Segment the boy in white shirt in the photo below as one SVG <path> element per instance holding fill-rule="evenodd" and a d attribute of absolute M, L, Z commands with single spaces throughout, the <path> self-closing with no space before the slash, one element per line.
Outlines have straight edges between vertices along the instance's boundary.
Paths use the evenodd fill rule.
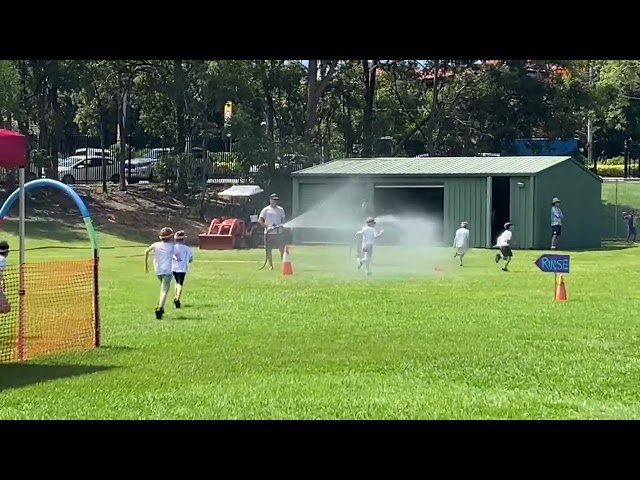
<path fill-rule="evenodd" d="M 470 238 L 468 227 L 468 222 L 464 221 L 460 223 L 460 227 L 455 233 L 453 245 L 456 249 L 456 253 L 454 254 L 454 258 L 459 257 L 460 259 L 460 266 L 463 266 L 463 259 L 465 255 L 469 248 Z"/>
<path fill-rule="evenodd" d="M 513 255 L 510 244 L 512 238 L 512 234 L 511 227 L 514 225 L 508 221 L 504 226 L 505 229 L 501 235 L 497 238 L 496 246 L 500 249 L 500 253 L 496 254 L 495 261 L 498 264 L 502 256 L 506 263 L 502 269 L 503 271 L 508 272 L 508 265 L 509 265 Z"/>
<path fill-rule="evenodd" d="M 9 244 L 5 241 L 0 241 L 0 314 L 6 314 L 11 312 L 11 306 L 6 296 L 5 291 L 4 273 L 6 266 L 7 257 L 9 253 L 10 249 Z"/>
<path fill-rule="evenodd" d="M 153 252 L 154 257 L 153 260 L 155 272 L 161 284 L 161 289 L 159 303 L 155 310 L 156 319 L 162 319 L 167 296 L 171 285 L 172 275 L 172 264 L 174 256 L 174 243 L 171 241 L 173 237 L 173 230 L 169 227 L 163 227 L 159 234 L 160 241 L 154 243 L 147 248 L 145 252 L 145 273 L 148 273 L 148 259 L 149 253 Z M 177 260 L 181 262 L 182 258 L 176 255 Z"/>
<path fill-rule="evenodd" d="M 367 271 L 367 275 L 371 275 L 370 266 L 372 256 L 373 248 L 375 244 L 375 240 L 383 234 L 384 230 L 377 231 L 375 228 L 376 222 L 374 218 L 370 217 L 366 220 L 366 224 L 360 231 L 356 232 L 356 237 L 360 235 L 362 236 L 362 242 L 361 246 L 362 258 L 359 257 L 357 261 L 359 270 L 364 263 Z"/>
<path fill-rule="evenodd" d="M 181 296 L 184 282 L 189 265 L 193 260 L 193 252 L 190 246 L 184 244 L 186 236 L 184 231 L 177 231 L 174 236 L 175 243 L 174 250 L 174 254 L 172 264 L 173 277 L 176 283 L 176 293 L 173 301 L 175 306 L 177 309 L 181 308 Z"/>

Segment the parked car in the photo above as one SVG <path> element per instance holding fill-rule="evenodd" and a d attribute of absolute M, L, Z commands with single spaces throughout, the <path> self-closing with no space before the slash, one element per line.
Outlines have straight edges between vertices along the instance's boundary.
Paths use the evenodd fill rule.
<path fill-rule="evenodd" d="M 79 182 L 91 182 L 102 181 L 102 170 L 103 160 L 106 161 L 106 176 L 107 180 L 115 183 L 119 182 L 120 177 L 118 171 L 118 167 L 117 163 L 114 159 L 105 157 L 104 159 L 100 156 L 91 156 L 76 155 L 66 158 L 59 163 L 58 172 L 58 177 L 61 182 L 68 184 L 73 184 Z"/>
<path fill-rule="evenodd" d="M 127 181 L 135 182 L 146 181 L 152 182 L 154 175 L 154 168 L 159 159 L 160 158 L 139 157 L 130 160 L 125 163 L 125 174 Z"/>

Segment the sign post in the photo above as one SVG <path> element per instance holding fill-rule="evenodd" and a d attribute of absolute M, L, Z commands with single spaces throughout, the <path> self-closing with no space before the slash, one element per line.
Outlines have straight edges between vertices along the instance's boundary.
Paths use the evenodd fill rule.
<path fill-rule="evenodd" d="M 570 274 L 570 255 L 548 254 L 543 254 L 533 263 L 544 273 L 554 273 L 554 298 L 555 298 L 557 286 L 557 280 L 558 274 Z"/>

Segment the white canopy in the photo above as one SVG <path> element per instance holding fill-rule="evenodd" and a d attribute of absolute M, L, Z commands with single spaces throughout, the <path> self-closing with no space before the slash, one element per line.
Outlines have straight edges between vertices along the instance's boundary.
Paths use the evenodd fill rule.
<path fill-rule="evenodd" d="M 218 194 L 221 196 L 232 197 L 250 197 L 258 194 L 263 192 L 263 189 L 256 185 L 235 185 Z"/>

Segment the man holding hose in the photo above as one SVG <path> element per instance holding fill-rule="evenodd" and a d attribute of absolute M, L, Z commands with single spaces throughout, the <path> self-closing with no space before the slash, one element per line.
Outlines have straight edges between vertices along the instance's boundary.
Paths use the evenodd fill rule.
<path fill-rule="evenodd" d="M 278 205 L 279 197 L 274 193 L 269 196 L 270 205 L 264 208 L 259 215 L 258 223 L 265 228 L 265 247 L 267 260 L 269 264 L 269 269 L 273 271 L 273 265 L 272 252 L 273 248 L 278 248 L 282 258 L 284 254 L 284 238 L 282 226 L 285 222 L 286 217 L 284 209 Z"/>

